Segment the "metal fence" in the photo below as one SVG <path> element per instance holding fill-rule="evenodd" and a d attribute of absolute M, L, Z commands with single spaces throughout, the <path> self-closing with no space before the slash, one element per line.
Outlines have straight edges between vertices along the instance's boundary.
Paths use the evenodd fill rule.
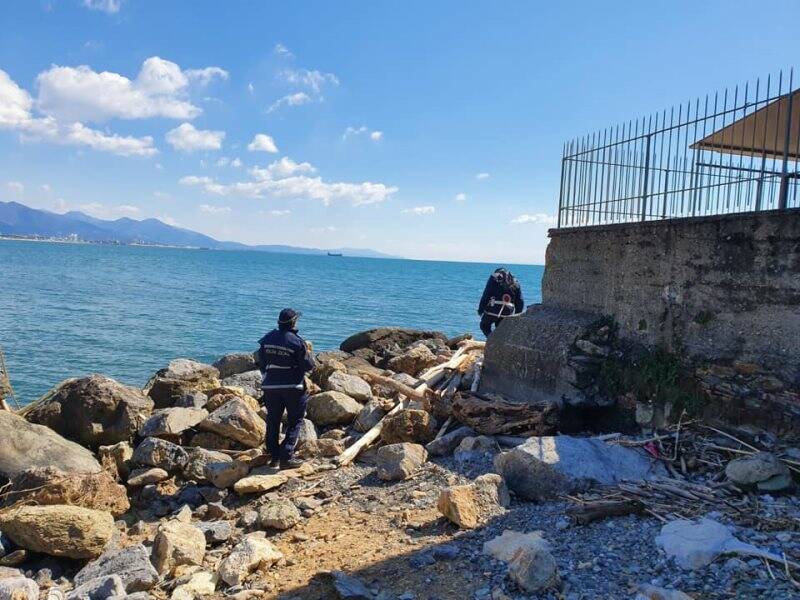
<path fill-rule="evenodd" d="M 566 143 L 563 154 L 558 219 L 558 227 L 574 227 L 800 207 L 798 161 L 800 157 L 800 89 L 794 89 L 794 75 L 792 70 L 771 76 L 687 102 L 637 120 L 606 129 Z"/>

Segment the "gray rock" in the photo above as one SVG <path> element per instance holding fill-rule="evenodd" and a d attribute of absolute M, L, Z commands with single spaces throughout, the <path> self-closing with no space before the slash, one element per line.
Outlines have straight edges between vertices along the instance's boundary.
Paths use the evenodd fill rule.
<path fill-rule="evenodd" d="M 141 427 L 138 434 L 143 437 L 163 437 L 171 439 L 196 426 L 208 416 L 208 412 L 202 408 L 174 407 L 159 410 L 153 413 Z"/>
<path fill-rule="evenodd" d="M 254 353 L 234 353 L 223 356 L 211 365 L 219 371 L 219 378 L 224 379 L 236 375 L 241 374 L 258 369 L 255 358 Z"/>
<path fill-rule="evenodd" d="M 182 471 L 188 460 L 188 453 L 180 446 L 165 440 L 151 437 L 146 439 L 135 449 L 132 461 L 137 464 L 161 468 L 169 472 Z"/>
<path fill-rule="evenodd" d="M 298 438 L 296 449 L 300 451 L 303 447 L 316 441 L 318 437 L 314 423 L 308 419 L 304 418 Z"/>
<path fill-rule="evenodd" d="M 728 463 L 725 471 L 728 478 L 738 485 L 746 487 L 754 486 L 763 491 L 781 491 L 792 486 L 791 474 L 786 464 L 769 452 L 758 452 L 752 455 L 735 458 Z"/>
<path fill-rule="evenodd" d="M 36 582 L 23 576 L 0 579 L 0 600 L 38 600 L 39 596 L 39 587 Z"/>
<path fill-rule="evenodd" d="M 370 400 L 362 408 L 352 425 L 353 430 L 364 433 L 368 431 L 378 423 L 386 415 L 386 411 L 382 407 L 380 403 L 374 400 Z"/>
<path fill-rule="evenodd" d="M 257 532 L 246 536 L 236 545 L 228 556 L 223 560 L 218 569 L 218 573 L 221 579 L 230 586 L 241 585 L 249 573 L 258 568 L 267 569 L 283 558 L 283 554 L 276 549 L 264 536 L 263 532 Z"/>
<path fill-rule="evenodd" d="M 256 448 L 264 443 L 266 432 L 266 425 L 263 419 L 243 400 L 238 397 L 225 403 L 209 415 L 199 426 L 200 428 L 233 440 L 249 448 Z"/>
<path fill-rule="evenodd" d="M 131 472 L 126 483 L 130 487 L 141 487 L 162 482 L 169 478 L 169 474 L 166 470 L 155 467 L 147 468 L 136 469 Z"/>
<path fill-rule="evenodd" d="M 432 441 L 425 446 L 430 456 L 443 456 L 451 454 L 463 439 L 477 435 L 475 431 L 471 428 L 466 426 L 461 426 L 439 438 Z"/>
<path fill-rule="evenodd" d="M 259 398 L 261 395 L 260 387 L 262 379 L 260 371 L 256 369 L 227 377 L 222 380 L 222 384 L 226 386 L 239 387 L 243 388 L 245 393 L 255 398 Z"/>
<path fill-rule="evenodd" d="M 153 400 L 156 408 L 166 408 L 174 406 L 176 402 L 189 393 L 196 391 L 201 391 L 219 386 L 219 372 L 214 367 L 188 359 L 175 359 L 165 368 L 158 371 L 149 383 L 146 392 Z"/>
<path fill-rule="evenodd" d="M 63 436 L 82 445 L 95 449 L 102 445 L 109 445 L 124 441 L 131 441 L 153 410 L 153 401 L 136 388 L 123 385 L 111 379 L 98 374 L 64 383 L 57 392 L 45 402 L 36 406 L 26 414 L 26 419 L 31 422 L 46 426 Z"/>
<path fill-rule="evenodd" d="M 198 391 L 194 391 L 188 393 L 175 402 L 175 407 L 188 408 L 204 408 L 208 401 L 208 397 L 205 393 Z"/>
<path fill-rule="evenodd" d="M 90 451 L 76 443 L 66 439 L 47 427 L 31 423 L 10 411 L 0 410 L 0 478 L 10 479 L 23 472 L 38 467 L 55 467 L 66 472 L 85 472 L 96 473 L 102 470 L 100 465 Z"/>
<path fill-rule="evenodd" d="M 672 589 L 668 589 L 645 584 L 646 585 L 640 585 L 634 598 L 634 600 L 693 600 L 692 597 L 678 590 Z"/>
<path fill-rule="evenodd" d="M 359 402 L 364 403 L 373 399 L 373 395 L 369 384 L 359 377 L 342 371 L 335 371 L 327 378 L 327 390 L 343 393 Z"/>
<path fill-rule="evenodd" d="M 299 523 L 302 517 L 300 512 L 294 504 L 288 500 L 279 500 L 270 503 L 262 507 L 259 511 L 259 522 L 262 528 L 269 529 L 286 530 L 294 526 Z"/>
<path fill-rule="evenodd" d="M 206 467 L 211 464 L 216 464 L 230 462 L 234 460 L 227 454 L 217 451 L 209 450 L 198 447 L 193 447 L 188 450 L 189 457 L 184 470 L 184 477 L 189 480 L 202 481 L 206 480 Z"/>
<path fill-rule="evenodd" d="M 74 582 L 76 586 L 80 586 L 90 581 L 109 575 L 117 575 L 122 582 L 125 592 L 132 593 L 150 590 L 159 580 L 158 573 L 151 563 L 148 551 L 141 543 L 121 549 L 108 550 L 97 559 L 89 563 L 75 575 Z"/>
<path fill-rule="evenodd" d="M 232 525 L 226 521 L 212 521 L 210 522 L 199 522 L 196 526 L 204 533 L 206 540 L 209 545 L 215 545 L 223 543 L 229 540 L 233 533 Z"/>
<path fill-rule="evenodd" d="M 89 580 L 73 589 L 67 596 L 67 600 L 106 600 L 111 597 L 116 596 L 120 596 L 125 597 L 126 593 L 124 585 L 120 577 L 115 574 L 103 576 Z"/>
<path fill-rule="evenodd" d="M 523 591 L 534 593 L 556 586 L 559 581 L 557 563 L 545 544 L 524 544 L 516 550 L 508 564 L 508 575 Z"/>
<path fill-rule="evenodd" d="M 358 415 L 362 408 L 361 404 L 349 396 L 339 392 L 323 392 L 310 397 L 307 410 L 308 418 L 316 425 L 322 427 L 333 425 L 349 425 Z"/>
<path fill-rule="evenodd" d="M 466 462 L 478 459 L 488 455 L 490 456 L 495 453 L 500 451 L 499 443 L 491 436 L 480 435 L 475 437 L 468 437 L 462 440 L 454 452 L 454 458 L 459 462 Z"/>
<path fill-rule="evenodd" d="M 671 521 L 663 526 L 660 533 L 656 538 L 656 544 L 681 567 L 687 569 L 696 569 L 704 567 L 710 564 L 719 556 L 726 553 L 737 552 L 745 554 L 759 553 L 758 549 L 737 539 L 725 526 L 711 519 L 705 518 L 698 521 L 679 520 Z"/>
<path fill-rule="evenodd" d="M 387 481 L 395 481 L 408 479 L 418 470 L 427 459 L 427 452 L 420 444 L 406 443 L 398 443 L 383 446 L 377 450 L 376 457 L 377 476 L 381 479 Z"/>
<path fill-rule="evenodd" d="M 374 597 L 372 593 L 361 580 L 340 571 L 331 571 L 328 575 L 339 599 L 342 600 L 373 600 Z"/>
<path fill-rule="evenodd" d="M 658 476 L 665 476 L 666 472 L 663 466 L 648 459 L 645 455 L 634 450 L 611 444 L 592 438 L 578 438 L 562 435 L 558 436 L 532 437 L 526 443 L 495 457 L 495 468 L 504 478 L 509 488 L 522 497 L 533 500 L 545 500 L 563 493 L 571 493 L 583 489 L 591 483 L 614 484 L 625 480 L 643 480 Z"/>
<path fill-rule="evenodd" d="M 152 556 L 152 562 L 158 572 L 163 574 L 171 571 L 176 567 L 182 565 L 202 565 L 205 554 L 206 539 L 204 533 L 196 527 L 188 523 L 183 523 L 179 521 L 168 521 L 161 525 L 153 543 Z"/>
<path fill-rule="evenodd" d="M 236 460 L 230 460 L 228 461 L 207 463 L 204 467 L 204 477 L 213 485 L 220 489 L 232 487 L 238 481 L 248 475 L 249 471 L 249 467 L 247 463 Z"/>

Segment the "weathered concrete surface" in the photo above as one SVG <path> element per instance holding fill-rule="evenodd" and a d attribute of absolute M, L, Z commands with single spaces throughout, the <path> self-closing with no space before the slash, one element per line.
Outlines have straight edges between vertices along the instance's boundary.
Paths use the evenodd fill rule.
<path fill-rule="evenodd" d="M 581 332 L 589 325 L 598 319 L 599 315 L 538 305 L 529 308 L 524 315 L 504 321 L 489 338 L 486 348 L 480 390 L 500 394 L 514 400 L 523 401 L 551 400 L 559 403 L 563 395 L 571 395 L 576 391 L 568 382 L 563 373 L 567 366 L 570 347 Z"/>
<path fill-rule="evenodd" d="M 800 383 L 800 246 L 800 210 L 790 210 L 570 229 L 551 230 L 542 289 L 544 306 L 612 315 L 620 324 L 622 335 L 650 345 L 658 345 L 708 359 L 751 362 L 778 373 L 785 381 Z"/>

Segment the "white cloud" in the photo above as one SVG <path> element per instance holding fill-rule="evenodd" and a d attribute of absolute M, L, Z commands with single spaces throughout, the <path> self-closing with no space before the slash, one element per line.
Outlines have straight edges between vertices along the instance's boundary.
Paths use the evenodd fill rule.
<path fill-rule="evenodd" d="M 490 174 L 487 172 L 481 172 L 476 175 L 476 179 L 481 180 L 485 180 L 490 178 Z"/>
<path fill-rule="evenodd" d="M 461 192 L 462 193 L 457 193 L 454 198 L 456 202 L 463 202 L 467 200 L 467 196 L 465 193 Z"/>
<path fill-rule="evenodd" d="M 16 181 L 8 181 L 6 184 L 7 189 L 16 196 L 22 196 L 24 192 L 25 187 L 23 183 Z"/>
<path fill-rule="evenodd" d="M 53 210 L 58 213 L 66 213 L 69 209 L 67 202 L 63 198 L 59 198 L 54 201 L 53 206 Z"/>
<path fill-rule="evenodd" d="M 276 179 L 282 179 L 293 175 L 305 173 L 313 173 L 317 171 L 309 162 L 298 163 L 287 157 L 284 157 L 272 163 L 266 168 L 253 167 L 249 172 L 254 178 L 259 180 Z"/>
<path fill-rule="evenodd" d="M 68 210 L 77 210 L 94 217 L 104 219 L 117 219 L 123 217 L 136 217 L 140 215 L 141 210 L 138 206 L 123 204 L 124 205 L 109 206 L 96 202 L 86 203 L 71 207 L 61 198 L 56 201 L 57 212 L 65 212 Z"/>
<path fill-rule="evenodd" d="M 311 97 L 304 92 L 299 92 L 284 96 L 276 101 L 267 108 L 266 112 L 271 113 L 277 110 L 283 106 L 298 106 L 310 103 L 313 101 Z"/>
<path fill-rule="evenodd" d="M 248 90 L 251 94 L 254 93 L 255 89 L 254 84 L 251 82 L 249 82 L 247 88 L 248 86 Z"/>
<path fill-rule="evenodd" d="M 294 57 L 292 53 L 285 45 L 281 43 L 277 43 L 274 48 L 273 51 L 276 55 L 288 58 Z"/>
<path fill-rule="evenodd" d="M 320 95 L 323 89 L 328 86 L 338 86 L 340 82 L 334 74 L 330 73 L 326 73 L 316 70 L 299 69 L 295 70 L 291 69 L 287 69 L 280 73 L 280 78 L 292 85 L 309 88 L 316 95 Z"/>
<path fill-rule="evenodd" d="M 116 211 L 122 214 L 134 215 L 138 215 L 141 211 L 139 207 L 131 205 L 120 205 L 114 208 Z"/>
<path fill-rule="evenodd" d="M 219 150 L 222 146 L 222 142 L 226 135 L 224 131 L 200 130 L 195 128 L 192 124 L 185 122 L 168 132 L 165 137 L 166 141 L 177 150 L 185 152 L 192 152 L 198 150 Z"/>
<path fill-rule="evenodd" d="M 535 214 L 523 214 L 515 218 L 510 222 L 513 224 L 537 224 L 552 225 L 558 221 L 555 216 L 543 213 L 537 213 Z"/>
<path fill-rule="evenodd" d="M 171 194 L 161 191 L 157 190 L 153 192 L 153 196 L 158 199 L 161 200 L 169 200 L 172 198 Z"/>
<path fill-rule="evenodd" d="M 348 126 L 342 136 L 343 141 L 353 137 L 358 137 L 362 135 L 367 135 L 372 140 L 376 142 L 381 140 L 384 132 L 376 130 L 370 131 L 367 127 L 363 125 L 359 127 Z"/>
<path fill-rule="evenodd" d="M 417 216 L 430 215 L 435 213 L 435 206 L 420 206 L 418 207 L 414 207 L 402 210 L 401 212 L 405 214 L 409 214 Z"/>
<path fill-rule="evenodd" d="M 230 163 L 230 166 L 234 168 L 240 168 L 242 165 L 242 161 L 237 157 L 238 158 L 234 158 Z"/>
<path fill-rule="evenodd" d="M 205 176 L 185 176 L 178 181 L 183 185 L 200 187 L 208 194 L 223 196 L 239 196 L 253 198 L 263 198 L 270 197 L 319 200 L 325 205 L 340 201 L 347 202 L 354 206 L 358 206 L 381 203 L 397 192 L 398 188 L 380 183 L 364 182 L 360 183 L 328 182 L 319 177 L 311 177 L 304 175 L 294 175 L 280 179 L 273 179 L 268 169 L 250 170 L 255 180 L 223 184 Z"/>
<path fill-rule="evenodd" d="M 122 0 L 83 0 L 83 6 L 92 10 L 96 10 L 105 12 L 111 14 L 117 13 L 121 9 Z"/>
<path fill-rule="evenodd" d="M 229 76 L 228 72 L 221 68 L 212 66 L 201 69 L 190 69 L 184 72 L 189 80 L 195 82 L 201 86 L 208 86 L 214 79 L 218 78 L 222 80 L 227 80 Z"/>
<path fill-rule="evenodd" d="M 322 226 L 320 227 L 314 227 L 309 229 L 310 232 L 315 234 L 328 233 L 336 232 L 337 228 L 334 226 Z"/>
<path fill-rule="evenodd" d="M 227 77 L 227 72 L 217 67 L 183 71 L 176 63 L 154 56 L 145 60 L 136 78 L 132 80 L 120 74 L 106 71 L 96 72 L 88 66 L 68 67 L 55 65 L 38 75 L 37 80 L 39 91 L 36 103 L 41 112 L 61 120 L 103 122 L 113 118 L 138 119 L 157 117 L 190 120 L 201 114 L 202 110 L 186 99 L 189 83 L 194 81 L 202 85 L 215 77 Z"/>
<path fill-rule="evenodd" d="M 155 163 L 155 165 L 154 165 L 157 170 L 164 170 L 164 166 L 160 163 Z"/>
<path fill-rule="evenodd" d="M 205 185 L 213 183 L 213 181 L 210 177 L 204 176 L 195 176 L 191 175 L 189 176 L 185 176 L 179 179 L 179 184 L 189 186 Z"/>
<path fill-rule="evenodd" d="M 175 219 L 169 215 L 164 214 L 157 217 L 157 219 L 168 225 L 173 226 L 179 226 L 179 222 Z"/>
<path fill-rule="evenodd" d="M 277 210 L 270 210 L 268 214 L 272 216 L 279 217 L 287 216 L 292 212 L 289 210 L 279 210 L 275 209 Z"/>
<path fill-rule="evenodd" d="M 252 141 L 247 147 L 249 151 L 262 151 L 270 153 L 277 153 L 278 151 L 277 147 L 272 137 L 265 134 L 260 133 L 255 135 Z"/>
<path fill-rule="evenodd" d="M 231 212 L 231 208 L 227 206 L 215 206 L 206 204 L 202 204 L 199 206 L 199 210 L 204 213 L 211 214 L 227 214 Z"/>
<path fill-rule="evenodd" d="M 30 95 L 13 81 L 5 71 L 0 70 L 0 129 L 4 128 L 18 131 L 23 141 L 45 141 L 59 144 L 85 146 L 101 151 L 109 152 L 125 156 L 137 155 L 142 156 L 154 155 L 158 152 L 153 146 L 152 137 L 146 136 L 139 138 L 106 133 L 89 128 L 79 122 L 70 122 L 62 123 L 52 116 L 34 117 L 32 113 L 33 103 Z"/>
<path fill-rule="evenodd" d="M 52 191 L 52 187 L 48 184 L 43 184 L 40 186 L 40 190 L 45 193 L 48 193 Z"/>

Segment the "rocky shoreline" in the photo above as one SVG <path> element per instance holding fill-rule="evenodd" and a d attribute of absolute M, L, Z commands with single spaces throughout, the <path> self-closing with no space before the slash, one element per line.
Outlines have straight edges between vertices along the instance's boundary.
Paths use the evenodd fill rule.
<path fill-rule="evenodd" d="M 339 351 L 319 353 L 308 384 L 312 394 L 298 450 L 307 463 L 292 472 L 269 469 L 262 455 L 266 426 L 258 399 L 260 376 L 251 353 L 232 354 L 208 365 L 185 359 L 174 360 L 139 390 L 100 375 L 64 381 L 44 397 L 18 413 L 0 412 L 0 600 L 52 600 L 240 598 L 402 600 L 521 600 L 525 598 L 633 598 L 679 600 L 689 598 L 800 598 L 800 586 L 793 579 L 800 556 L 800 500 L 793 494 L 795 469 L 791 451 L 767 436 L 721 447 L 734 457 L 716 471 L 691 465 L 679 474 L 664 456 L 672 437 L 558 435 L 551 407 L 530 408 L 476 395 L 483 344 L 430 332 L 382 327 L 349 337 Z M 669 512 L 645 498 L 631 502 L 628 482 L 639 482 L 655 495 L 678 489 L 686 505 Z M 586 510 L 599 508 L 601 516 L 585 518 Z"/>

